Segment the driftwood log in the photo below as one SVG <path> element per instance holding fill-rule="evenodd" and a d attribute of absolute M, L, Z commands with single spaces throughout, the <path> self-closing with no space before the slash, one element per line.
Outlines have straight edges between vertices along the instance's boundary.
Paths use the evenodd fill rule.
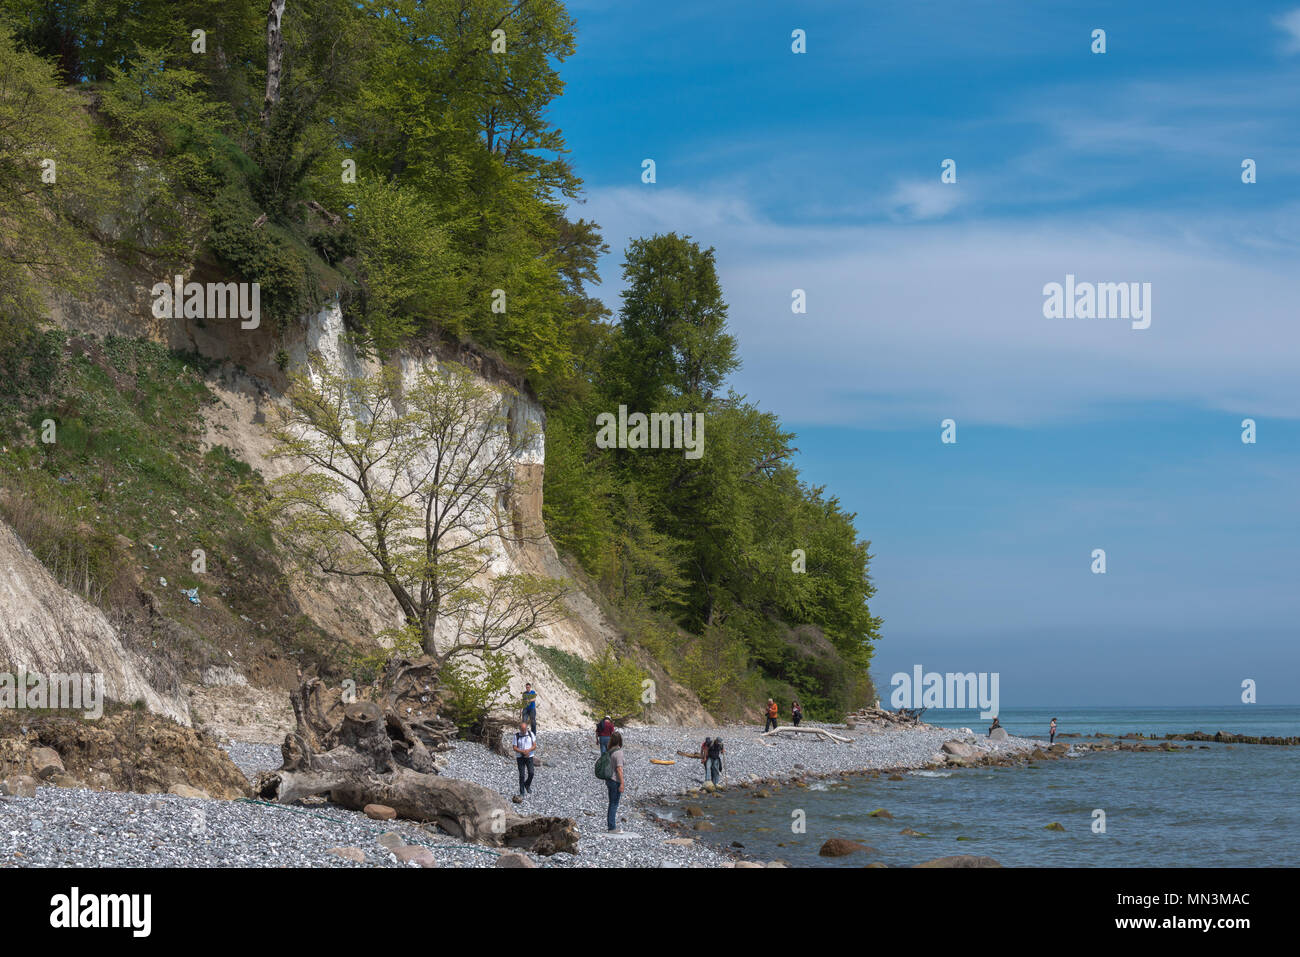
<path fill-rule="evenodd" d="M 470 782 L 440 776 L 434 763 L 433 752 L 450 748 L 455 726 L 436 715 L 436 666 L 430 659 L 397 660 L 389 666 L 381 686 L 380 701 L 347 701 L 314 678 L 305 679 L 291 697 L 297 726 L 282 743 L 283 767 L 260 775 L 254 786 L 259 798 L 286 804 L 316 795 L 326 795 L 339 805 L 357 810 L 374 803 L 392 808 L 400 818 L 432 823 L 458 839 L 491 845 L 517 847 L 542 855 L 577 852 L 577 830 L 572 818 L 528 817 L 514 813 L 501 794 Z"/>

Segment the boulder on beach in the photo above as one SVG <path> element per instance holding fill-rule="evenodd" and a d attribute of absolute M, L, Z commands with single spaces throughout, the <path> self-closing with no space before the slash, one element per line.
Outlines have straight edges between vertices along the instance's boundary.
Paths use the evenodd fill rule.
<path fill-rule="evenodd" d="M 999 727 L 998 728 L 994 728 L 988 736 L 990 740 L 997 741 L 1005 741 L 1009 739 L 1009 735 L 1005 728 Z"/>
<path fill-rule="evenodd" d="M 968 759 L 978 757 L 979 751 L 974 745 L 954 740 L 943 743 L 942 751 L 947 754 L 959 758 L 964 758 Z"/>

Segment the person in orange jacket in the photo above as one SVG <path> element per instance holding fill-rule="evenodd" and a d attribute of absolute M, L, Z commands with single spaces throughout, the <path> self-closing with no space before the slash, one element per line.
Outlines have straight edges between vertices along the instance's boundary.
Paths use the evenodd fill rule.
<path fill-rule="evenodd" d="M 778 706 L 772 698 L 769 698 L 767 703 L 765 729 L 765 732 L 777 728 Z"/>

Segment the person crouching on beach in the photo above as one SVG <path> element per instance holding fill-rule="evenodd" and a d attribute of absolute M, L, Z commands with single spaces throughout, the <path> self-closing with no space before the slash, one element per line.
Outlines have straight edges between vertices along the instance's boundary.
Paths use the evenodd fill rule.
<path fill-rule="evenodd" d="M 778 726 L 777 719 L 779 711 L 778 706 L 773 699 L 769 698 L 767 705 L 764 733 L 774 729 Z"/>
<path fill-rule="evenodd" d="M 999 718 L 995 716 L 989 729 L 988 734 L 991 737 L 992 730 L 1000 728 L 1000 723 Z"/>
<path fill-rule="evenodd" d="M 625 786 L 623 743 L 621 734 L 615 730 L 609 738 L 607 751 L 613 774 L 606 780 L 608 791 L 607 831 L 611 833 L 618 833 L 617 822 L 617 812 Z"/>
<path fill-rule="evenodd" d="M 615 733 L 612 719 L 608 714 L 597 724 L 596 733 L 601 751 L 605 752 L 608 748 L 611 736 Z"/>
<path fill-rule="evenodd" d="M 1049 744 L 1054 742 L 1054 738 L 1057 732 L 1057 720 L 1054 716 L 1050 723 L 1049 730 Z"/>
<path fill-rule="evenodd" d="M 534 765 L 533 752 L 535 748 L 536 736 L 531 732 L 527 722 L 521 720 L 518 731 L 514 736 L 514 744 L 513 749 L 517 755 L 517 762 L 519 777 L 519 794 L 520 800 L 526 794 L 530 793 L 534 775 Z"/>

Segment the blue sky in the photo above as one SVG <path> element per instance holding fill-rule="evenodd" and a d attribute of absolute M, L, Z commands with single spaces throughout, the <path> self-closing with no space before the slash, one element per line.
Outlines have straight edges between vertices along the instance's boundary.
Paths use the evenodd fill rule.
<path fill-rule="evenodd" d="M 586 185 L 586 202 L 572 211 L 600 223 L 611 246 L 600 295 L 617 308 L 620 254 L 630 237 L 674 230 L 713 246 L 744 364 L 732 384 L 797 430 L 803 474 L 838 495 L 874 548 L 875 612 L 886 619 L 875 665 L 878 683 L 919 663 L 929 670 L 999 672 L 1003 705 L 1236 704 L 1242 679 L 1255 679 L 1261 704 L 1300 703 L 1300 506 L 1296 494 L 1300 445 L 1300 4 L 907 2 L 903 4 L 575 2 L 579 52 L 562 67 L 568 88 L 553 110 Z M 1043 284 L 1078 281 L 1152 283 L 1151 328 L 1134 330 L 1126 320 L 1043 318 Z M 940 420 L 957 420 L 957 444 L 940 444 Z M 1092 549 L 1107 550 L 1107 574 L 1090 573 Z M 808 314 L 791 314 L 791 290 L 806 290 Z M 1258 443 L 1241 443 L 1241 420 L 1257 421 Z M 642 159 L 656 160 L 657 183 L 641 183 Z M 793 29 L 806 31 L 807 54 L 790 52 Z M 956 161 L 957 183 L 939 182 L 944 159 Z M 1255 160 L 1258 182 L 1242 184 L 1241 162 Z M 1093 29 L 1106 30 L 1106 53 L 1091 53 Z"/>

